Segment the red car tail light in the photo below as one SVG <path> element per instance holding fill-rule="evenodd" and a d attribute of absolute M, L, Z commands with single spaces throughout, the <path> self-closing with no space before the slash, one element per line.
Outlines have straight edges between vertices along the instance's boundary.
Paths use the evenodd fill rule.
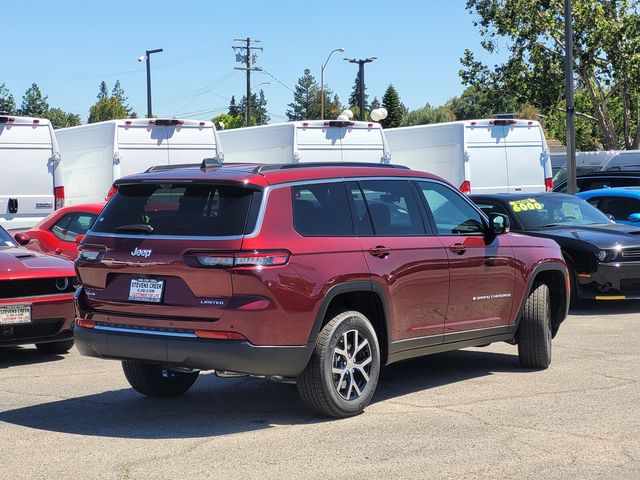
<path fill-rule="evenodd" d="M 545 190 L 548 191 L 553 191 L 553 178 L 546 178 L 545 181 Z"/>
<path fill-rule="evenodd" d="M 470 192 L 470 182 L 467 180 L 466 180 L 460 185 L 459 190 L 460 192 L 465 194 L 469 194 Z"/>
<path fill-rule="evenodd" d="M 187 257 L 195 258 L 199 266 L 213 268 L 269 267 L 285 265 L 288 261 L 290 256 L 290 252 L 285 250 L 269 251 L 255 251 L 221 252 L 190 252 Z"/>
<path fill-rule="evenodd" d="M 117 191 L 117 187 L 116 189 L 115 185 L 112 185 L 107 193 L 106 198 L 105 196 L 105 201 L 109 201 L 115 194 Z"/>
<path fill-rule="evenodd" d="M 210 339 L 231 340 L 247 340 L 246 337 L 236 332 L 226 331 L 219 331 L 199 330 L 195 330 L 196 336 L 200 338 Z"/>
<path fill-rule="evenodd" d="M 54 190 L 55 206 L 55 210 L 59 209 L 64 207 L 65 199 L 65 194 L 64 187 L 55 187 Z"/>

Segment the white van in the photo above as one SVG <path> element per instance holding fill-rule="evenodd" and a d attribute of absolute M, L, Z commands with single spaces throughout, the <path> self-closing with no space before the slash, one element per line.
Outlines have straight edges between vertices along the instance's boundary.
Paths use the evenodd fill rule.
<path fill-rule="evenodd" d="M 552 169 L 545 137 L 539 122 L 535 121 L 510 119 L 484 119 L 385 129 L 384 131 L 393 163 L 436 174 L 449 181 L 465 193 L 538 192 L 552 189 Z"/>
<path fill-rule="evenodd" d="M 73 205 L 81 203 L 103 201 L 107 195 L 114 180 L 127 175 L 143 172 L 150 167 L 157 166 L 201 163 L 204 158 L 214 158 L 221 162 L 223 156 L 217 133 L 212 122 L 208 121 L 169 119 L 129 119 L 107 121 L 56 130 L 55 132 L 62 156 L 62 165 L 65 175 L 65 188 L 67 205 Z"/>
<path fill-rule="evenodd" d="M 0 114 L 0 223 L 6 230 L 31 228 L 55 209 L 64 206 L 64 191 L 62 170 L 60 166 L 60 155 L 51 124 L 45 119 L 15 116 Z"/>
<path fill-rule="evenodd" d="M 220 140 L 224 148 L 225 162 L 242 163 L 262 163 L 273 164 L 277 163 L 318 162 L 363 162 L 388 163 L 390 156 L 380 123 L 336 120 L 308 120 L 273 124 L 219 131 Z"/>

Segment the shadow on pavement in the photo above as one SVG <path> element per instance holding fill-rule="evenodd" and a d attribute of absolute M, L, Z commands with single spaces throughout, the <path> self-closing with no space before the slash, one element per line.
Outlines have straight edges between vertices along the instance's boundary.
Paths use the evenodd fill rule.
<path fill-rule="evenodd" d="M 0 348 L 0 369 L 9 368 L 9 367 L 57 361 L 65 359 L 64 355 L 48 354 L 42 353 L 33 346 L 32 348 L 16 347 L 4 347 Z"/>
<path fill-rule="evenodd" d="M 568 313 L 571 315 L 596 316 L 607 315 L 626 314 L 631 313 L 640 313 L 640 300 L 620 300 L 618 301 L 589 301 L 583 302 L 578 308 L 572 308 Z"/>
<path fill-rule="evenodd" d="M 197 438 L 260 430 L 276 425 L 304 424 L 331 421 L 306 410 L 299 398 L 295 385 L 271 383 L 260 379 L 219 379 L 212 374 L 202 375 L 186 396 L 164 399 L 148 398 L 141 396 L 131 389 L 123 389 L 20 408 L 0 413 L 0 421 L 37 429 L 93 436 L 146 439 Z M 428 390 L 439 386 L 502 372 L 527 372 L 519 367 L 517 355 L 477 351 L 459 351 L 445 353 L 392 365 L 383 369 L 374 403 L 416 391 Z"/>

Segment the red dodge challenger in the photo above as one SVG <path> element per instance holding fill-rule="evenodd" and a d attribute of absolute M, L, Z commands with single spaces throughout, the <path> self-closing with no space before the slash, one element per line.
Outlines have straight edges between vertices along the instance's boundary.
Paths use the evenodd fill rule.
<path fill-rule="evenodd" d="M 20 247 L 4 229 L 0 226 L 0 347 L 28 344 L 34 344 L 41 352 L 58 354 L 67 352 L 73 345 L 73 336 L 71 328 L 74 315 L 72 300 L 77 284 L 73 263 L 67 260 L 45 255 Z"/>

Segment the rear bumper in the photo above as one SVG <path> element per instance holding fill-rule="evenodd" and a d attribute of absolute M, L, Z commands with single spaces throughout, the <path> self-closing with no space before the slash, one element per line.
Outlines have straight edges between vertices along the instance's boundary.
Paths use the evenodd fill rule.
<path fill-rule="evenodd" d="M 154 334 L 147 331 L 138 333 L 78 327 L 74 327 L 75 345 L 82 355 L 107 359 L 136 361 L 184 367 L 203 370 L 221 370 L 256 375 L 277 375 L 292 377 L 299 375 L 307 365 L 313 350 L 313 346 L 256 346 L 246 341 L 230 340 L 215 340 L 159 334 Z"/>
<path fill-rule="evenodd" d="M 597 271 L 589 274 L 588 279 L 582 274 L 578 274 L 578 290 L 577 294 L 579 299 L 602 300 L 611 300 L 640 299 L 640 262 L 619 262 L 621 263 L 599 264 Z"/>

